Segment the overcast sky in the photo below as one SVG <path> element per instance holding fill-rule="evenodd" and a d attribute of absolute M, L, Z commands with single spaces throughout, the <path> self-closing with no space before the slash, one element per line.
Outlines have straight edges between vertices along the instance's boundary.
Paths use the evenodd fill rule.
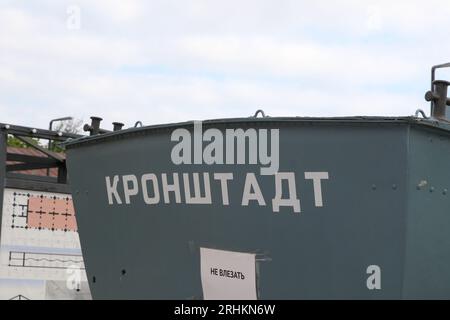
<path fill-rule="evenodd" d="M 137 1 L 133 0 L 39 1 L 0 0 L 0 122 L 46 127 L 51 118 L 70 115 L 87 121 L 92 114 L 105 118 L 104 127 L 109 128 L 112 121 L 121 121 L 130 126 L 139 119 L 145 124 L 165 123 L 201 119 L 251 116 L 260 107 L 272 116 L 412 115 L 418 107 L 429 113 L 429 105 L 422 99 L 429 86 L 431 65 L 450 61 L 450 1 L 357 1 L 209 0 Z M 450 79 L 450 72 L 441 72 L 437 75 Z"/>

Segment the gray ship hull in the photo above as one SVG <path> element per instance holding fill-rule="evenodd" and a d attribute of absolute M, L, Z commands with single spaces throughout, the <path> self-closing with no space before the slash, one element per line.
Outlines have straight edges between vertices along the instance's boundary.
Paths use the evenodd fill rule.
<path fill-rule="evenodd" d="M 204 299 L 207 288 L 202 269 L 201 248 L 252 254 L 255 258 L 255 289 L 257 299 L 450 299 L 450 193 L 450 171 L 445 168 L 450 162 L 450 138 L 448 128 L 430 121 L 413 118 L 256 118 L 205 121 L 202 130 L 214 128 L 226 135 L 226 129 L 279 130 L 279 172 L 287 175 L 261 174 L 261 168 L 267 168 L 260 157 L 253 162 L 248 155 L 242 163 L 227 164 L 225 152 L 222 158 L 216 154 L 216 163 L 208 164 L 192 155 L 192 163 L 174 164 L 173 151 L 178 142 L 170 138 L 174 130 L 184 128 L 192 134 L 192 153 L 196 153 L 194 126 L 190 123 L 136 128 L 74 140 L 67 147 L 68 167 L 83 255 L 93 299 Z M 226 198 L 223 192 L 223 180 L 214 179 L 228 173 Z M 198 177 L 201 194 L 194 194 Z M 204 141 L 199 148 L 204 152 L 209 142 Z"/>

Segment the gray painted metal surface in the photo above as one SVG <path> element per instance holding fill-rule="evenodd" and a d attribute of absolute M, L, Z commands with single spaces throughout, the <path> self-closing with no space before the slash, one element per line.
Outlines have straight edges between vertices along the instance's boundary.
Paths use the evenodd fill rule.
<path fill-rule="evenodd" d="M 257 262 L 258 299 L 361 299 L 450 298 L 450 171 L 446 169 L 450 161 L 450 137 L 447 123 L 411 118 L 300 118 L 228 119 L 203 122 L 204 128 L 216 128 L 222 131 L 229 128 L 280 129 L 280 172 L 295 172 L 296 191 L 301 203 L 301 213 L 294 213 L 292 207 L 281 207 L 279 212 L 274 212 L 271 203 L 276 193 L 274 176 L 260 176 L 258 165 L 174 165 L 171 160 L 171 151 L 175 143 L 169 137 L 175 128 L 185 128 L 192 131 L 192 123 L 186 123 L 137 128 L 74 140 L 67 145 L 68 166 L 84 258 L 93 298 L 202 299 L 199 248 L 204 247 L 243 252 L 255 253 L 264 258 Z M 216 181 L 211 180 L 212 204 L 186 204 L 184 199 L 178 204 L 171 194 L 170 203 L 146 204 L 139 192 L 129 204 L 109 204 L 104 177 L 153 173 L 158 176 L 193 172 L 207 173 L 232 172 L 234 177 L 229 189 L 230 205 L 224 206 L 221 201 L 221 193 Z M 263 207 L 253 200 L 246 207 L 241 204 L 246 174 L 250 172 L 255 173 L 267 205 Z M 304 178 L 304 172 L 328 172 L 330 179 L 322 181 L 323 207 L 316 207 L 312 182 Z M 381 268 L 381 290 L 369 290 L 367 286 L 367 268 L 372 264 Z M 119 182 L 117 190 L 123 196 L 123 186 Z"/>

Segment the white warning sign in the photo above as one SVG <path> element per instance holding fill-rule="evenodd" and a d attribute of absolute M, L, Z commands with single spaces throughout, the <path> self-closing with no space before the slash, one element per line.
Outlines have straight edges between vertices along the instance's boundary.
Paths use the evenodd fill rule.
<path fill-rule="evenodd" d="M 255 254 L 244 253 L 204 248 L 200 248 L 201 266 L 201 277 L 204 300 L 257 300 L 256 288 L 255 259 Z"/>

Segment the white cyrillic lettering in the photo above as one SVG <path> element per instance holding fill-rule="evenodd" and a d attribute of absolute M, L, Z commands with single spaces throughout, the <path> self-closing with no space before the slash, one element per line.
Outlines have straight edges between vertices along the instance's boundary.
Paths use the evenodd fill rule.
<path fill-rule="evenodd" d="M 220 180 L 222 193 L 222 197 L 223 205 L 229 205 L 228 187 L 227 180 L 232 180 L 233 178 L 233 173 L 214 173 L 214 179 L 216 180 Z"/>
<path fill-rule="evenodd" d="M 141 179 L 142 188 L 143 196 L 145 203 L 150 205 L 159 203 L 160 199 L 160 195 L 159 191 L 158 182 L 157 178 L 155 174 L 144 174 Z M 148 181 L 152 181 L 154 197 L 150 197 L 148 194 L 147 183 Z"/>
<path fill-rule="evenodd" d="M 130 200 L 131 196 L 133 196 L 137 195 L 139 190 L 138 187 L 138 181 L 136 176 L 134 175 L 125 175 L 122 177 L 123 183 L 124 194 L 125 202 L 126 204 L 130 204 Z M 130 181 L 132 185 L 130 188 Z"/>
<path fill-rule="evenodd" d="M 297 197 L 295 177 L 295 172 L 284 172 L 282 173 L 280 172 L 275 174 L 275 184 L 276 194 L 273 200 L 272 199 L 273 212 L 279 212 L 279 208 L 282 206 L 293 206 L 294 212 L 298 213 L 301 212 L 300 201 Z M 282 179 L 288 180 L 289 195 L 289 199 L 282 199 Z"/>
<path fill-rule="evenodd" d="M 245 183 L 243 194 L 242 203 L 243 206 L 248 206 L 250 200 L 256 200 L 260 206 L 265 206 L 266 204 L 264 198 L 262 194 L 254 173 L 247 173 Z M 254 192 L 250 192 L 252 191 L 252 188 Z"/>
<path fill-rule="evenodd" d="M 324 179 L 326 180 L 330 178 L 329 177 L 328 172 L 305 172 L 305 179 L 312 179 L 313 181 L 315 204 L 316 207 L 323 207 L 323 200 L 322 195 L 321 180 Z"/>
<path fill-rule="evenodd" d="M 209 173 L 203 173 L 204 182 L 205 190 L 205 195 L 203 198 L 201 195 L 199 177 L 199 173 L 193 173 L 194 191 L 194 197 L 191 196 L 189 180 L 189 173 L 183 173 L 183 178 L 185 194 L 186 202 L 188 204 L 212 204 L 211 195 Z"/>
<path fill-rule="evenodd" d="M 118 204 L 122 204 L 122 202 L 119 195 L 117 190 L 117 186 L 119 181 L 119 175 L 118 177 L 117 175 L 113 177 L 113 183 L 111 186 L 111 180 L 109 176 L 107 176 L 105 177 L 106 183 L 106 187 L 108 199 L 108 203 L 111 205 L 113 205 L 113 195 L 116 202 Z"/>
<path fill-rule="evenodd" d="M 173 184 L 169 185 L 167 181 L 167 174 L 164 173 L 160 176 L 162 176 L 162 185 L 163 191 L 164 201 L 167 205 L 170 201 L 169 192 L 174 192 L 175 196 L 175 202 L 177 203 L 181 203 L 181 200 L 179 182 L 178 173 L 173 173 Z"/>

